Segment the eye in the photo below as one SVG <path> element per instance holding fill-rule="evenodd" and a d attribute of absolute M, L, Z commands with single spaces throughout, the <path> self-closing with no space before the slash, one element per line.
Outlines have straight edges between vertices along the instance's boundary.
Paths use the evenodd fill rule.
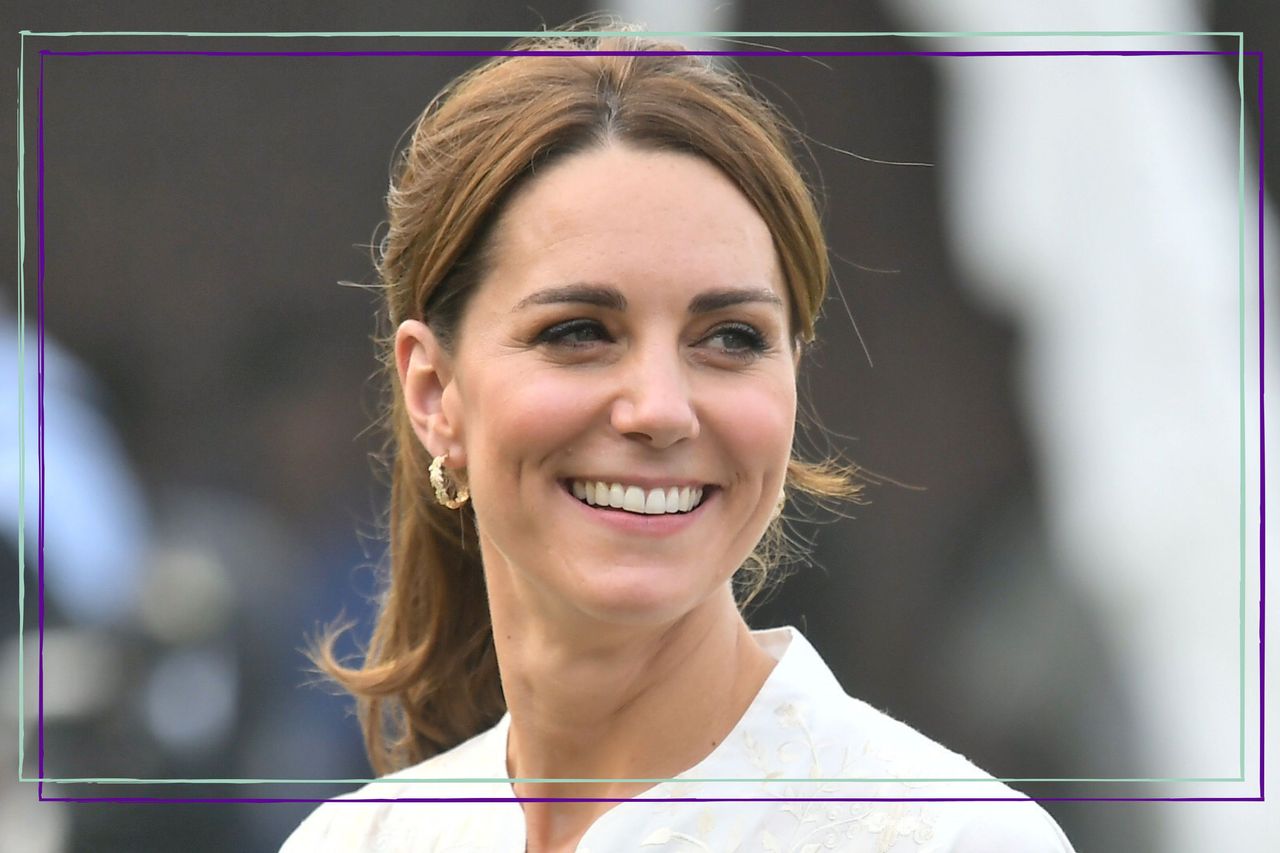
<path fill-rule="evenodd" d="M 753 357 L 768 350 L 768 343 L 763 334 L 751 325 L 739 322 L 724 323 L 707 336 L 706 341 L 719 341 L 719 348 L 728 354 L 740 357 Z"/>
<path fill-rule="evenodd" d="M 540 332 L 535 339 L 537 343 L 574 348 L 588 346 L 593 343 L 611 340 L 608 332 L 600 322 L 585 318 L 579 318 L 554 324 Z"/>

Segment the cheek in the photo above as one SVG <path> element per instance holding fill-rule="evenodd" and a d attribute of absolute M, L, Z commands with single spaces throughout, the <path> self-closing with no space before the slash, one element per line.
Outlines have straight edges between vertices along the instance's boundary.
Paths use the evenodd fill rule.
<path fill-rule="evenodd" d="M 703 418 L 747 469 L 783 467 L 790 454 L 795 425 L 796 399 L 794 384 L 783 382 L 761 383 L 743 383 L 738 387 L 722 389 L 715 397 L 713 404 L 705 407 Z"/>
<path fill-rule="evenodd" d="M 578 377 L 558 376 L 551 372 L 512 370 L 473 389 L 475 398 L 484 401 L 483 409 L 471 413 L 467 439 L 472 466 L 490 476 L 511 480 L 520 477 L 523 470 L 544 461 L 553 454 L 560 455 L 571 452 L 574 439 L 589 428 L 602 405 L 602 384 Z"/>

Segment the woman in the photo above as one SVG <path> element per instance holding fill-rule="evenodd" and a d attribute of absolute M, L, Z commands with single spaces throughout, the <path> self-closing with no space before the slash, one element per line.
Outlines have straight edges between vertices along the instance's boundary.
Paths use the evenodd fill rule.
<path fill-rule="evenodd" d="M 519 42 L 518 49 L 591 50 L 597 55 L 496 57 L 452 84 L 422 115 L 392 187 L 381 266 L 394 331 L 385 349 L 394 394 L 390 580 L 369 652 L 360 669 L 343 668 L 323 645 L 317 660 L 360 701 L 367 746 L 379 779 L 350 799 L 490 798 L 486 803 L 325 803 L 286 842 L 284 850 L 813 850 L 1066 851 L 1071 845 L 1036 804 L 887 802 L 894 798 L 1018 796 L 958 756 L 845 694 L 811 646 L 791 628 L 751 633 L 736 602 L 758 592 L 780 539 L 779 519 L 788 491 L 833 498 L 857 491 L 848 469 L 792 459 L 798 365 L 822 303 L 828 270 L 818 214 L 789 152 L 785 123 L 731 74 L 698 57 L 606 54 L 683 49 L 642 39 L 582 36 Z M 670 802 L 682 798 L 756 799 L 764 802 Z M 930 777 L 974 779 L 961 785 L 910 781 Z"/>

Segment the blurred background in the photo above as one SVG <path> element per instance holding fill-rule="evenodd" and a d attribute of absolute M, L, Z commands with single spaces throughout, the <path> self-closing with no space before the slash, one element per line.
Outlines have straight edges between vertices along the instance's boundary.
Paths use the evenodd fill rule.
<path fill-rule="evenodd" d="M 1238 299 L 1239 98 L 1235 57 L 879 57 L 741 59 L 740 66 L 807 136 L 837 275 L 804 382 L 816 422 L 807 446 L 835 450 L 891 480 L 845 514 L 792 522 L 813 553 L 751 618 L 754 625 L 796 624 L 810 637 L 849 690 L 1008 779 L 1202 780 L 1014 783 L 1036 797 L 1256 796 L 1258 479 L 1257 61 L 1245 59 L 1245 300 Z M 44 762 L 48 778 L 357 779 L 370 775 L 349 702 L 314 684 L 301 649 L 317 627 L 345 612 L 367 636 L 382 549 L 376 524 L 385 493 L 371 462 L 382 437 L 369 429 L 380 395 L 372 342 L 377 301 L 369 257 L 393 153 L 429 97 L 472 62 L 453 58 L 50 56 L 44 67 Z M 629 2 L 605 7 L 657 31 L 1245 30 L 1247 50 L 1278 43 L 1280 12 L 1258 0 L 1077 2 L 821 3 Z M 507 40 L 91 38 L 31 42 L 26 59 L 26 333 L 20 374 L 17 270 L 0 279 L 0 357 L 12 401 L 24 382 L 25 456 L 19 452 L 17 405 L 7 408 L 0 540 L 18 565 L 18 464 L 25 464 L 25 777 L 36 777 L 37 574 L 35 49 L 338 50 L 501 48 Z M 11 70 L 19 59 L 19 31 L 453 31 L 542 29 L 598 9 L 590 3 L 544 0 L 529 5 L 299 2 L 206 6 L 146 0 L 123 8 L 20 0 L 0 8 Z M 0 782 L 0 851 L 274 850 L 312 805 L 43 803 L 12 775 Z M 1081 851 L 1261 850 L 1280 839 L 1275 810 L 1255 804 L 1046 803 Z M 750 40 L 792 50 L 1236 49 L 1234 39 L 840 39 Z M 77 785 L 45 785 L 46 796 L 320 797 L 353 785 Z M 0 608 L 2 758 L 17 766 L 18 603 L 13 583 Z M 18 257 L 17 206 L 0 208 L 6 257 Z M 15 111 L 0 111 L 5 162 L 17 163 Z M 690 46 L 746 49 L 708 39 Z M 2 83 L 16 103 L 16 72 Z"/>

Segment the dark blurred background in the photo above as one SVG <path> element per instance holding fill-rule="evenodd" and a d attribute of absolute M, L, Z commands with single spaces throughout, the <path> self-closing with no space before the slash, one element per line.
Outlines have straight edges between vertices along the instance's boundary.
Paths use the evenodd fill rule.
<path fill-rule="evenodd" d="M 377 304 L 370 256 L 392 154 L 429 97 L 472 62 L 448 57 L 49 57 L 44 64 L 45 365 L 45 775 L 58 778 L 357 779 L 370 775 L 347 701 L 313 685 L 300 649 L 318 626 L 345 612 L 367 633 L 381 545 L 376 527 L 384 492 L 371 463 L 382 437 L 368 428 L 380 396 L 371 338 Z M 740 65 L 809 137 L 839 280 L 820 328 L 823 342 L 805 374 L 809 400 L 822 425 L 810 438 L 899 483 L 875 487 L 847 519 L 795 524 L 796 537 L 816 542 L 807 564 L 751 616 L 754 625 L 796 624 L 812 639 L 850 692 L 907 721 L 1001 777 L 1042 779 L 1206 774 L 1166 765 L 1143 735 L 1146 694 L 1133 683 L 1135 654 L 1054 548 L 1036 436 L 1018 392 L 1026 329 L 976 295 L 948 237 L 945 170 L 954 163 L 943 140 L 943 63 L 909 56 L 838 59 L 745 59 Z M 0 9 L 11 62 L 4 89 L 15 104 L 19 31 L 526 31 L 559 24 L 596 7 L 554 0 L 519 6 L 320 2 L 208 7 L 185 3 L 79 4 L 16 1 Z M 0 784 L 0 851 L 274 850 L 312 805 L 39 804 L 32 785 Z M 608 7 L 662 30 L 870 31 L 945 29 L 882 3 L 740 0 L 690 14 L 661 3 Z M 1222 816 L 1149 806 L 1047 804 L 1080 850 L 1189 850 L 1187 825 L 1213 826 Z M 39 40 L 43 49 L 429 49 L 501 47 L 505 40 L 87 38 Z M 1247 49 L 1276 43 L 1278 14 L 1258 1 L 1168 6 L 1180 29 L 1245 30 Z M 65 786 L 45 787 L 59 796 L 324 796 L 347 786 Z M 35 776 L 36 524 L 29 509 L 26 533 L 26 776 Z M 27 51 L 26 252 L 36 253 L 35 53 Z M 34 454 L 36 265 L 26 263 L 26 443 Z M 4 353 L 16 377 L 18 282 L 3 278 Z M 1038 795 L 1109 796 L 1117 789 L 1025 784 Z M 15 111 L 0 111 L 4 161 L 17 162 Z M 5 256 L 17 257 L 17 208 L 0 208 Z M 1234 58 L 1202 58 L 1230 95 Z M 862 41 L 859 48 L 921 50 L 920 40 Z M 16 640 L 6 645 L 6 692 L 16 683 Z M 16 639 L 17 610 L 9 598 L 0 626 Z M 16 558 L 16 497 L 4 533 Z M 831 38 L 805 47 L 852 49 Z M 26 469 L 29 508 L 37 472 Z M 1258 120 L 1250 87 L 1246 120 Z"/>

